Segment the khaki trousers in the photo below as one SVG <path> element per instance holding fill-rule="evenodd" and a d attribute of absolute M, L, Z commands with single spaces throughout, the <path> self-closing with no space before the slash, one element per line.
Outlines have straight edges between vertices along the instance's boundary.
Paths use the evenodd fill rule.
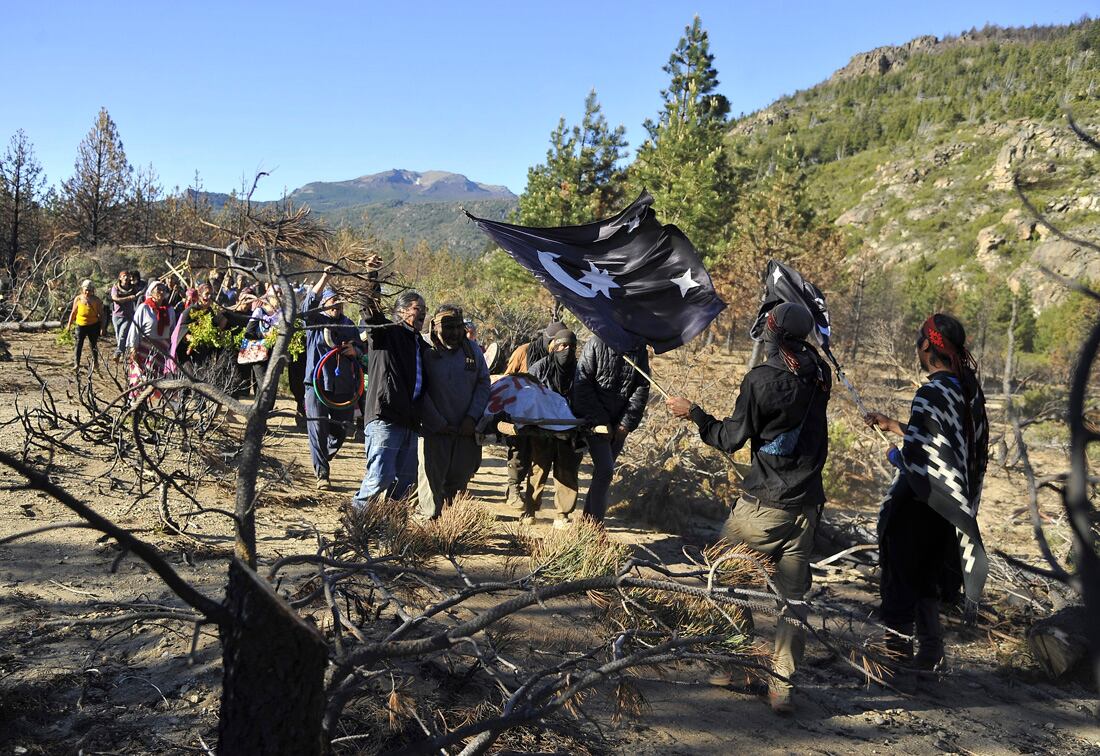
<path fill-rule="evenodd" d="M 811 585 L 810 560 L 820 511 L 816 505 L 806 505 L 799 508 L 781 509 L 764 506 L 741 498 L 722 529 L 721 537 L 731 545 L 743 544 L 767 557 L 776 566 L 773 580 L 782 597 L 790 599 L 803 599 Z M 772 669 L 778 674 L 790 679 L 804 653 L 805 641 L 802 627 L 783 620 L 790 613 L 785 608 L 777 622 Z M 776 690 L 789 690 L 790 685 L 772 678 L 769 685 Z M 753 630 L 751 612 L 743 608 L 749 630 Z"/>
<path fill-rule="evenodd" d="M 552 469 L 555 482 L 554 496 L 556 509 L 560 515 L 567 516 L 575 510 L 578 496 L 578 482 L 579 468 L 582 455 L 573 448 L 571 442 L 554 438 L 532 437 L 530 441 L 530 470 L 523 495 L 523 514 L 533 516 L 540 507 L 542 494 L 549 475 Z"/>
<path fill-rule="evenodd" d="M 464 491 L 480 466 L 482 459 L 482 450 L 473 437 L 439 434 L 424 435 L 419 439 L 418 502 L 421 515 L 426 518 L 438 517 L 442 512 L 445 503 L 449 503 L 459 493 Z"/>

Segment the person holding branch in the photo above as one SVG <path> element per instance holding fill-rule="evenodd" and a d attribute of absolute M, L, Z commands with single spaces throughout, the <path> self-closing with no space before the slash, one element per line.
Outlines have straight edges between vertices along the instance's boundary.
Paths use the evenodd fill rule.
<path fill-rule="evenodd" d="M 750 443 L 752 467 L 742 483 L 742 490 L 720 535 L 730 545 L 744 544 L 775 563 L 774 581 L 782 597 L 800 601 L 811 587 L 810 559 L 817 525 L 825 502 L 822 474 L 829 448 L 826 410 L 831 391 L 831 377 L 825 362 L 806 341 L 814 326 L 813 316 L 804 305 L 784 302 L 769 312 L 763 341 L 768 359 L 748 372 L 742 381 L 732 416 L 720 421 L 683 397 L 669 397 L 665 402 L 672 415 L 695 422 L 703 442 L 730 454 Z M 784 606 L 776 629 L 773 676 L 769 683 L 769 701 L 774 711 L 785 714 L 793 711 L 791 679 L 804 651 L 804 637 L 798 618 L 790 618 L 791 606 Z M 752 633 L 752 615 L 745 610 L 747 630 Z"/>

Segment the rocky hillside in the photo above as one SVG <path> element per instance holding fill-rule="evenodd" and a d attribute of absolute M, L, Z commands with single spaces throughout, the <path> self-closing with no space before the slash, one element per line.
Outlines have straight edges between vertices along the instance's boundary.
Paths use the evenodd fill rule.
<path fill-rule="evenodd" d="M 1064 297 L 1063 290 L 1038 273 L 1041 264 L 1070 277 L 1100 281 L 1100 255 L 1056 238 L 1029 216 L 1012 188 L 1013 175 L 1019 175 L 1029 198 L 1057 224 L 1082 237 L 1100 238 L 1100 155 L 1083 144 L 1067 127 L 1062 107 L 1093 134 L 1100 130 L 1100 22 L 1088 21 L 1068 26 L 1024 29 L 987 29 L 944 40 L 922 36 L 903 46 L 881 48 L 857 55 L 825 83 L 783 99 L 733 124 L 729 142 L 749 166 L 763 167 L 788 138 L 811 165 L 808 180 L 818 208 L 853 236 L 853 259 L 900 271 L 919 264 L 932 278 L 960 290 L 984 274 L 1028 284 L 1036 312 Z"/>

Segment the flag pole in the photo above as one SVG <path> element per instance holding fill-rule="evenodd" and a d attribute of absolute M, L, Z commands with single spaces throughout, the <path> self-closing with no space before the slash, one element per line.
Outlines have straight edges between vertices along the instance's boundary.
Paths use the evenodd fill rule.
<path fill-rule="evenodd" d="M 828 348 L 823 349 L 833 364 L 837 376 L 842 385 L 846 388 L 860 412 L 866 417 L 869 413 L 860 396 L 851 382 L 847 377 L 842 367 Z M 882 441 L 887 444 L 891 443 L 882 430 L 877 426 L 872 426 Z"/>
<path fill-rule="evenodd" d="M 629 357 L 624 354 L 623 359 L 628 364 L 640 375 L 648 381 L 666 400 L 672 398 L 670 394 L 648 373 L 644 371 Z M 723 450 L 719 450 L 730 464 L 730 468 L 739 482 L 743 482 L 743 477 L 736 467 L 736 463 L 731 454 Z"/>

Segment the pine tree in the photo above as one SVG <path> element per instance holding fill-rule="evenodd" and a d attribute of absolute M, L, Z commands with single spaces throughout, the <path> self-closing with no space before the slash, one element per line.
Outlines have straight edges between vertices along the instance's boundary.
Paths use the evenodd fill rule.
<path fill-rule="evenodd" d="M 37 239 L 39 206 L 38 199 L 45 184 L 45 177 L 34 153 L 33 146 L 20 128 L 11 138 L 7 151 L 0 158 L 0 254 L 5 262 L 10 276 L 14 279 L 20 252 L 34 246 Z"/>
<path fill-rule="evenodd" d="M 685 27 L 684 34 L 662 70 L 671 76 L 669 87 L 661 92 L 663 111 L 657 124 L 648 119 L 644 124 L 651 139 L 656 139 L 659 125 L 677 117 L 683 118 L 683 111 L 689 99 L 697 105 L 702 120 L 719 124 L 723 123 L 730 111 L 730 103 L 726 97 L 716 92 L 719 82 L 714 64 L 714 56 L 709 50 L 709 34 L 702 28 L 700 16 L 696 15 L 690 26 Z"/>
<path fill-rule="evenodd" d="M 689 88 L 682 107 L 671 112 L 673 116 L 660 123 L 653 138 L 642 145 L 629 171 L 631 189 L 635 191 L 648 190 L 653 196 L 661 221 L 675 224 L 687 235 L 709 263 L 720 257 L 724 249 L 732 201 L 731 179 L 721 132 L 708 122 L 693 88 Z"/>
<path fill-rule="evenodd" d="M 718 286 L 731 304 L 732 313 L 743 320 L 756 311 L 761 290 L 761 276 L 769 259 L 776 259 L 792 265 L 808 279 L 826 290 L 835 290 L 848 243 L 843 233 L 813 211 L 813 203 L 806 193 L 807 178 L 801 157 L 792 139 L 788 138 L 766 172 L 740 199 L 733 214 L 732 235 L 728 250 L 712 273 Z"/>
<path fill-rule="evenodd" d="M 519 200 L 519 219 L 524 225 L 551 226 L 580 224 L 614 214 L 623 201 L 625 171 L 620 165 L 627 146 L 624 127 L 610 128 L 598 101 L 596 91 L 592 90 L 586 98 L 584 116 L 580 124 L 570 128 L 563 117 L 552 133 L 545 163 L 529 168 L 527 185 Z"/>
<path fill-rule="evenodd" d="M 152 241 L 161 221 L 163 209 L 163 190 L 159 183 L 159 178 L 151 163 L 145 167 L 137 169 L 134 174 L 132 193 L 130 200 L 130 218 L 128 235 L 129 241 L 140 242 Z"/>
<path fill-rule="evenodd" d="M 93 126 L 79 146 L 74 175 L 62 183 L 61 198 L 62 222 L 76 234 L 79 242 L 92 247 L 119 240 L 125 227 L 131 184 L 132 169 L 128 161 L 115 124 L 106 109 L 102 107 Z"/>

